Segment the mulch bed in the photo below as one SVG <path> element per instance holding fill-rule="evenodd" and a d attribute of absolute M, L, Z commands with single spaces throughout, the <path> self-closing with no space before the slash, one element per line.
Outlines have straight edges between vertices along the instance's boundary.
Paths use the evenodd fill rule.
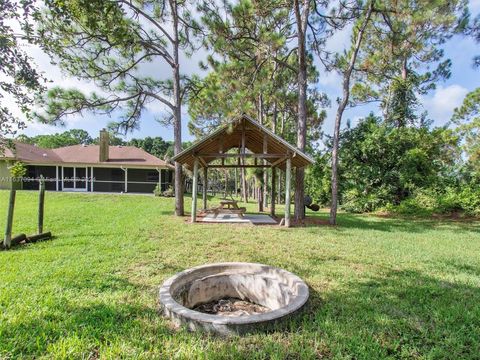
<path fill-rule="evenodd" d="M 299 221 L 298 222 L 293 219 L 291 219 L 291 227 L 303 227 L 313 225 L 331 226 L 328 219 L 324 219 L 316 217 L 307 217 L 303 220 Z"/>

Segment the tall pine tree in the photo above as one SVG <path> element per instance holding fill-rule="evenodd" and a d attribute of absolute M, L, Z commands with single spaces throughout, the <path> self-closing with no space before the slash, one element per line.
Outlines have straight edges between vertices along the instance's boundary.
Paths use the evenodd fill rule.
<path fill-rule="evenodd" d="M 191 37 L 198 29 L 191 15 L 188 1 L 172 0 L 155 1 L 97 0 L 71 0 L 67 1 L 47 0 L 39 36 L 43 39 L 43 48 L 59 65 L 63 71 L 72 76 L 94 82 L 99 89 L 99 93 L 85 94 L 78 89 L 52 88 L 43 99 L 44 112 L 37 114 L 39 119 L 47 123 L 61 122 L 65 116 L 86 111 L 103 114 L 121 113 L 120 120 L 115 124 L 117 128 L 126 131 L 136 128 L 148 103 L 156 102 L 165 106 L 165 115 L 163 120 L 172 125 L 174 132 L 175 153 L 182 151 L 181 116 L 181 107 L 186 87 L 182 85 L 185 79 L 181 74 L 180 52 L 189 50 L 191 43 Z M 180 216 L 184 214 L 182 166 L 176 162 L 175 167 L 175 213 Z M 142 67 L 153 62 L 164 64 L 171 71 L 166 77 L 161 74 L 155 76 L 142 74 Z"/>

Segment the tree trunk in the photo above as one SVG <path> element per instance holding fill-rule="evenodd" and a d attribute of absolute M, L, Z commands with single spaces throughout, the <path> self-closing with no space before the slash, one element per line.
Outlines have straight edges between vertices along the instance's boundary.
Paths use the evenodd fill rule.
<path fill-rule="evenodd" d="M 348 103 L 350 94 L 350 82 L 351 76 L 357 57 L 358 53 L 363 37 L 364 32 L 370 18 L 373 7 L 373 1 L 370 1 L 364 21 L 359 30 L 357 36 L 347 69 L 344 71 L 343 78 L 343 97 L 339 104 L 337 111 L 335 122 L 332 153 L 332 175 L 331 179 L 332 185 L 332 201 L 331 205 L 329 223 L 335 226 L 338 203 L 338 155 L 340 131 L 341 124 L 343 113 Z"/>
<path fill-rule="evenodd" d="M 224 198 L 227 198 L 228 192 L 228 169 L 225 169 L 225 183 L 224 194 L 225 192 Z"/>
<path fill-rule="evenodd" d="M 248 193 L 246 175 L 246 169 L 242 167 L 241 172 L 242 189 L 243 201 L 246 203 L 248 203 Z"/>
<path fill-rule="evenodd" d="M 271 170 L 270 177 L 271 180 L 270 185 L 271 186 L 270 191 L 270 212 L 272 216 L 275 216 L 275 202 L 277 201 L 276 196 L 276 177 L 277 175 L 276 168 L 272 168 Z M 277 132 L 277 121 L 278 115 L 277 102 L 275 99 L 273 105 L 272 127 L 272 131 L 275 135 Z"/>
<path fill-rule="evenodd" d="M 205 210 L 207 209 L 208 191 L 208 169 L 209 168 L 205 167 L 203 169 L 203 182 L 202 180 L 203 190 L 202 196 L 203 204 L 203 210 Z"/>
<path fill-rule="evenodd" d="M 177 4 L 175 0 L 170 0 L 170 5 L 172 13 L 173 25 L 173 57 L 174 61 L 173 74 L 174 122 L 174 155 L 176 155 L 182 151 L 181 118 L 181 100 L 180 77 L 179 50 L 178 23 Z M 184 199 L 182 165 L 175 161 L 175 215 L 180 216 L 184 216 Z"/>
<path fill-rule="evenodd" d="M 262 205 L 260 205 L 260 200 L 259 203 L 259 209 L 262 208 L 262 210 L 258 211 L 263 211 L 263 206 L 264 204 L 266 206 L 267 185 L 267 180 L 268 175 L 266 171 L 264 169 L 263 174 L 263 185 L 259 185 L 263 187 L 263 189 L 262 190 L 258 192 L 258 196 L 262 196 Z M 263 94 L 259 93 L 261 94 L 258 97 L 258 119 L 261 125 L 265 125 L 265 111 L 264 107 Z M 267 164 L 266 160 L 262 160 L 263 164 L 265 165 Z M 264 146 L 263 150 L 264 154 L 267 150 Z"/>
<path fill-rule="evenodd" d="M 280 171 L 278 174 L 278 187 L 277 196 L 278 200 L 277 202 L 278 204 L 282 204 L 282 175 Z"/>
<path fill-rule="evenodd" d="M 238 195 L 238 170 L 236 167 L 234 170 L 234 188 L 235 190 L 234 189 L 235 199 Z"/>
<path fill-rule="evenodd" d="M 271 216 L 275 216 L 275 197 L 276 177 L 276 169 L 277 168 L 273 167 L 271 173 L 271 179 L 270 198 L 270 214 Z"/>
<path fill-rule="evenodd" d="M 268 172 L 267 168 L 264 168 L 263 173 L 263 187 L 262 191 L 263 199 L 263 203 L 264 207 L 268 207 Z M 263 161 L 266 166 L 267 162 L 266 159 L 265 161 L 264 159 Z"/>
<path fill-rule="evenodd" d="M 257 189 L 257 193 L 258 193 L 257 197 L 258 201 L 258 210 L 259 212 L 263 212 L 264 211 L 263 202 L 262 186 L 260 183 Z"/>
<path fill-rule="evenodd" d="M 294 0 L 294 4 L 297 28 L 298 52 L 298 112 L 297 135 L 297 146 L 301 151 L 305 151 L 306 143 L 306 133 L 307 111 L 306 100 L 307 102 L 307 72 L 306 49 L 306 32 L 310 1 L 304 0 L 301 7 L 298 0 Z M 304 179 L 305 173 L 304 168 L 296 168 L 295 189 L 294 212 L 295 219 L 298 221 L 305 218 L 304 197 Z"/>
<path fill-rule="evenodd" d="M 402 69 L 401 74 L 402 80 L 406 80 L 408 75 L 407 58 L 405 57 L 402 62 Z"/>
<path fill-rule="evenodd" d="M 336 222 L 336 218 L 338 203 L 338 157 L 339 141 L 339 137 L 342 115 L 346 105 L 345 88 L 344 89 L 344 98 L 338 107 L 335 122 L 333 141 L 332 156 L 332 176 L 331 180 L 332 192 L 332 196 L 329 223 L 335 226 Z M 345 84 L 345 78 L 344 81 Z"/>
<path fill-rule="evenodd" d="M 398 128 L 403 127 L 405 127 L 407 123 L 407 118 L 408 109 L 409 105 L 407 99 L 406 101 L 407 95 L 407 91 L 406 84 L 408 76 L 408 62 L 406 57 L 405 57 L 402 62 L 402 70 L 401 74 L 403 82 L 402 87 L 403 91 L 402 92 L 404 103 L 403 115 L 399 121 L 397 125 Z"/>

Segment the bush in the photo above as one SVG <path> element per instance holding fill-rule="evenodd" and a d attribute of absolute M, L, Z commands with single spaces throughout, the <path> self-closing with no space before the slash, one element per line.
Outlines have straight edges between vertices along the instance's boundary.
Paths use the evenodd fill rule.
<path fill-rule="evenodd" d="M 458 201 L 462 209 L 466 215 L 471 216 L 480 216 L 480 187 L 464 187 L 460 192 L 457 196 L 458 196 Z"/>
<path fill-rule="evenodd" d="M 172 186 L 168 186 L 170 187 L 165 191 L 163 192 L 163 196 L 168 197 L 173 197 L 175 196 L 174 189 Z"/>
<path fill-rule="evenodd" d="M 174 190 L 172 186 L 168 186 L 170 187 L 165 191 L 162 192 L 161 189 L 160 184 L 157 184 L 157 185 L 154 190 L 154 194 L 155 196 L 172 197 L 174 196 Z"/>
<path fill-rule="evenodd" d="M 330 206 L 331 202 L 331 156 L 329 152 L 324 153 L 320 152 L 314 156 L 316 161 L 312 166 L 306 168 L 305 183 L 305 194 L 308 194 L 313 200 L 313 202 L 324 206 Z"/>
<path fill-rule="evenodd" d="M 154 194 L 154 196 L 161 196 L 161 189 L 160 184 L 157 184 L 153 192 Z"/>
<path fill-rule="evenodd" d="M 404 200 L 398 205 L 389 204 L 384 208 L 389 212 L 403 215 L 416 216 L 428 216 L 432 214 L 437 207 L 438 204 L 437 199 L 437 195 L 432 191 L 426 191 L 418 190 L 415 194 L 408 198 Z"/>
<path fill-rule="evenodd" d="M 385 208 L 386 211 L 404 215 L 410 215 L 427 216 L 434 213 L 448 215 L 457 213 L 461 213 L 467 216 L 480 216 L 480 189 L 472 186 L 466 186 L 462 188 L 447 188 L 444 192 L 440 192 L 432 190 L 418 190 L 410 197 L 404 200 L 398 205 L 388 204 Z"/>
<path fill-rule="evenodd" d="M 435 212 L 442 214 L 450 214 L 460 212 L 463 210 L 462 205 L 458 196 L 458 193 L 451 189 L 448 189 L 447 192 L 439 196 L 436 208 L 435 207 Z"/>
<path fill-rule="evenodd" d="M 342 201 L 341 208 L 346 211 L 355 213 L 370 212 L 382 207 L 383 207 L 387 204 L 381 196 L 379 196 L 379 193 L 362 194 L 361 195 L 357 189 L 352 189 L 345 192 L 343 196 Z"/>
<path fill-rule="evenodd" d="M 26 168 L 25 164 L 19 161 L 15 161 L 10 167 L 9 165 L 9 171 L 12 177 L 15 178 L 21 178 L 25 176 L 27 172 L 27 168 Z"/>

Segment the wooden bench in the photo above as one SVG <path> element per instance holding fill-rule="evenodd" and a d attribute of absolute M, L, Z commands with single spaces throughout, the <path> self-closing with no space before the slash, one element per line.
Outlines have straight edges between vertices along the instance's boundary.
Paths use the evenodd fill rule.
<path fill-rule="evenodd" d="M 202 211 L 206 214 L 218 214 L 219 208 L 217 207 L 212 207 L 214 208 L 209 208 Z"/>
<path fill-rule="evenodd" d="M 244 207 L 239 207 L 241 208 L 229 209 L 218 209 L 217 214 L 239 214 L 242 218 L 245 212 L 246 212 L 246 208 Z"/>
<path fill-rule="evenodd" d="M 242 218 L 246 211 L 246 207 L 234 208 L 229 208 L 231 209 L 226 208 L 216 207 L 217 208 L 213 208 L 207 209 L 206 208 L 205 213 L 210 214 L 214 214 L 214 217 L 216 217 L 220 214 L 236 214 L 240 216 Z"/>

